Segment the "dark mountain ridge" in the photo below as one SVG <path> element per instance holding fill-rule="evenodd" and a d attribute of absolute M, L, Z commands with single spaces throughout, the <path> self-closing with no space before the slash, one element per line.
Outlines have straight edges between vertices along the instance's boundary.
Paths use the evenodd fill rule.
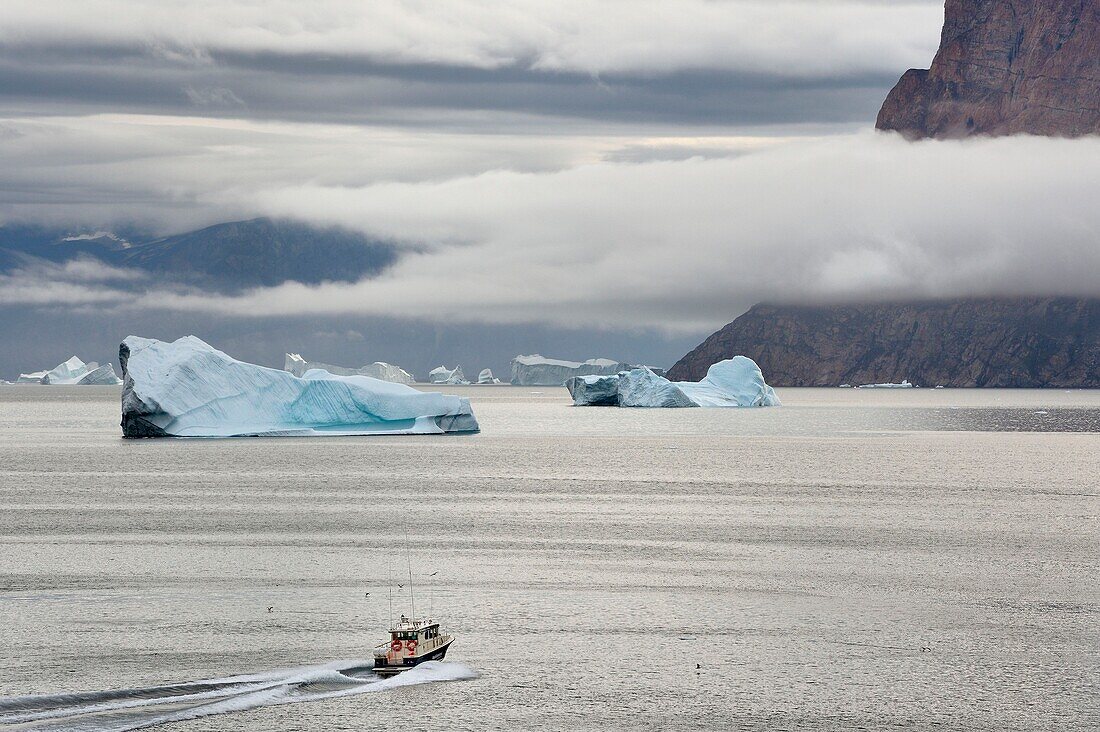
<path fill-rule="evenodd" d="M 12 225 L 0 227 L 0 272 L 39 260 L 60 263 L 90 256 L 112 266 L 142 270 L 169 280 L 224 290 L 276 285 L 289 280 L 313 284 L 325 281 L 352 282 L 381 272 L 398 259 L 398 248 L 394 243 L 372 239 L 362 234 L 337 227 L 319 227 L 295 221 L 261 218 L 217 224 L 202 229 L 164 237 L 153 237 L 132 232 L 72 232 L 41 227 Z"/>
<path fill-rule="evenodd" d="M 741 354 L 756 360 L 770 384 L 778 386 L 832 386 L 908 381 L 921 386 L 1100 388 L 1100 299 L 1052 297 L 1044 298 L 995 298 L 817 306 L 760 304 L 715 333 L 676 363 L 668 374 L 671 380 L 699 380 L 712 363 Z"/>

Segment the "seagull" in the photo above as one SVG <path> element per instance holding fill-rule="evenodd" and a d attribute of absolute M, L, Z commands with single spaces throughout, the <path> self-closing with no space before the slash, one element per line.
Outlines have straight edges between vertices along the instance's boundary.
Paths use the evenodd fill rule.
<path fill-rule="evenodd" d="M 400 589 L 403 589 L 404 585 L 403 584 L 399 584 L 396 586 Z"/>
<path fill-rule="evenodd" d="M 436 576 L 438 573 L 438 571 L 432 573 L 428 576 Z"/>
<path fill-rule="evenodd" d="M 370 592 L 365 592 L 364 597 L 368 597 L 370 594 Z"/>
<path fill-rule="evenodd" d="M 270 613 L 274 612 L 273 611 L 273 606 L 268 606 L 267 608 L 267 612 Z"/>

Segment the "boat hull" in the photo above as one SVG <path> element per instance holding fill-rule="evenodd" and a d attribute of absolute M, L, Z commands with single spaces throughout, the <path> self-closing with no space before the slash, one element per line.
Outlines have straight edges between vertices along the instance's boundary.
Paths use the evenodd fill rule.
<path fill-rule="evenodd" d="M 411 669 L 422 663 L 429 661 L 438 661 L 443 660 L 453 640 L 453 639 L 438 647 L 422 655 L 403 659 L 401 664 L 386 664 L 380 665 L 376 664 L 373 670 L 377 675 L 384 677 L 389 677 Z"/>

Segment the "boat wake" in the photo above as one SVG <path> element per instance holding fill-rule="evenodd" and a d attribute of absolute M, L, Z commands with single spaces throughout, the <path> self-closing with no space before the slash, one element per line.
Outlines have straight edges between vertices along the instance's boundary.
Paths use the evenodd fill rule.
<path fill-rule="evenodd" d="M 426 662 L 398 675 L 383 679 L 374 674 L 369 661 L 342 661 L 328 664 L 153 687 L 119 690 L 0 698 L 0 726 L 17 725 L 19 729 L 66 731 L 89 730 L 120 732 L 213 715 L 243 711 L 260 707 L 311 701 L 389 690 L 400 687 L 436 682 L 475 679 L 478 674 L 462 664 L 446 662 Z"/>

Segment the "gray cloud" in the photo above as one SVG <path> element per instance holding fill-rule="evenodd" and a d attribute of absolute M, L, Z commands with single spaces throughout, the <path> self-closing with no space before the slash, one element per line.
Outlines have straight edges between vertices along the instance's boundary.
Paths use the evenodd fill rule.
<path fill-rule="evenodd" d="M 801 0 L 684 0 L 640 6 L 632 0 L 607 0 L 596 5 L 582 0 L 457 0 L 445 6 L 389 0 L 316 0 L 307 4 L 285 0 L 260 4 L 238 0 L 87 0 L 76 5 L 62 0 L 41 0 L 33 5 L 5 4 L 0 10 L 0 39 L 11 48 L 70 47 L 81 43 L 106 47 L 141 47 L 171 63 L 205 66 L 216 53 L 360 58 L 393 65 L 421 64 L 488 69 L 523 67 L 549 72 L 577 72 L 592 75 L 620 72 L 659 73 L 688 69 L 717 69 L 810 76 L 895 69 L 931 47 L 925 31 L 943 17 L 935 1 L 880 2 Z"/>
<path fill-rule="evenodd" d="M 321 0 L 312 3 L 176 2 L 91 0 L 81 3 L 0 4 L 0 104 L 18 114 L 50 114 L 100 111 L 216 115 L 240 114 L 245 101 L 250 118 L 428 126 L 455 124 L 455 112 L 480 131 L 514 130 L 514 114 L 630 125 L 652 123 L 732 126 L 852 122 L 868 119 L 901 70 L 931 58 L 941 17 L 937 3 L 780 0 L 688 0 L 644 5 L 618 0 L 595 4 L 571 0 L 462 1 L 441 7 L 395 1 Z"/>

